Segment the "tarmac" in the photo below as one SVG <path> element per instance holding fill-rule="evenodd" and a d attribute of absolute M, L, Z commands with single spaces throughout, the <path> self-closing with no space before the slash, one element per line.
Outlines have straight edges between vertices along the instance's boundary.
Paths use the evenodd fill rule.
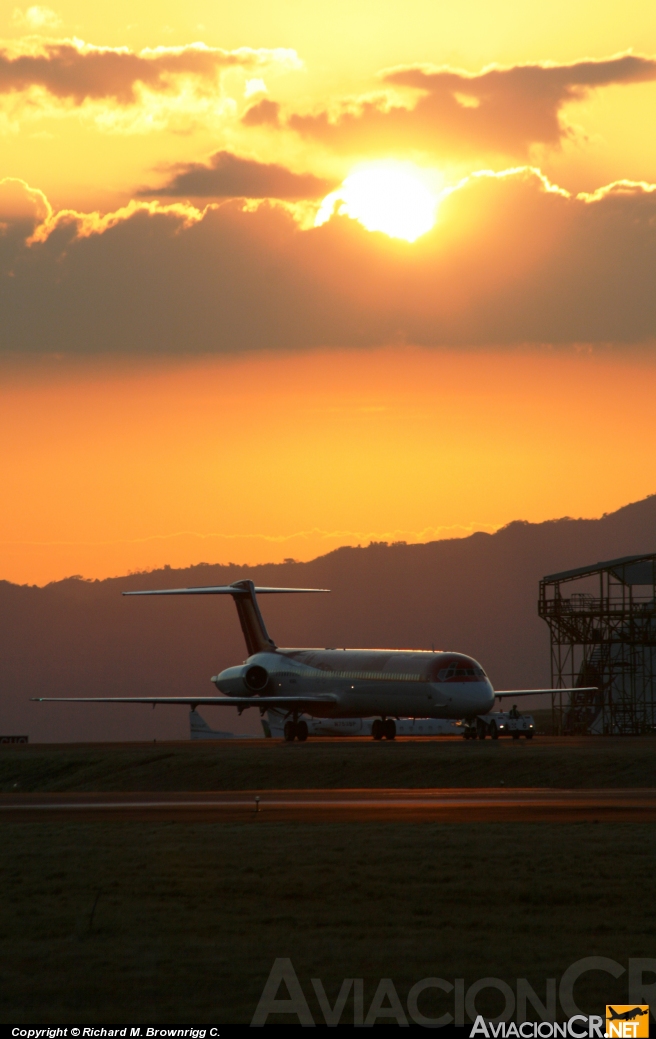
<path fill-rule="evenodd" d="M 335 789 L 196 792 L 47 793 L 0 793 L 0 822 L 88 821 L 269 822 L 541 822 L 565 823 L 580 822 L 656 822 L 656 789 L 585 789 L 500 788 L 423 789 Z"/>

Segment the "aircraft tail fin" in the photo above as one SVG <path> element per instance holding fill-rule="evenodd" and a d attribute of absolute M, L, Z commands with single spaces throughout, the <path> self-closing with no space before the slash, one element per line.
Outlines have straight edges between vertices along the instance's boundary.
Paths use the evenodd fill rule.
<path fill-rule="evenodd" d="M 257 587 L 249 580 L 242 580 L 226 586 L 214 586 L 122 592 L 123 595 L 168 595 L 191 594 L 230 594 L 234 599 L 249 656 L 259 652 L 275 652 L 277 646 L 268 633 L 257 602 L 257 594 L 317 592 L 327 592 L 329 589 Z"/>
<path fill-rule="evenodd" d="M 252 581 L 237 582 L 233 587 L 241 586 L 246 594 L 235 595 L 234 600 L 249 656 L 256 653 L 276 650 L 276 645 L 268 633 L 257 602 L 255 587 Z"/>
<path fill-rule="evenodd" d="M 190 735 L 190 740 L 207 739 L 220 739 L 231 738 L 233 734 L 212 729 L 205 719 L 195 710 L 191 710 L 189 715 Z"/>

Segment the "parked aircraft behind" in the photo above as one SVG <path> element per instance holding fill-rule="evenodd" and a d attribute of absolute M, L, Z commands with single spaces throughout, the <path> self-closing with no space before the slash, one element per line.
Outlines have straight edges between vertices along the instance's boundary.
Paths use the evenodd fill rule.
<path fill-rule="evenodd" d="M 308 728 L 308 736 L 334 737 L 357 736 L 371 736 L 375 718 L 312 718 L 307 716 L 300 718 L 298 724 L 304 721 Z M 396 718 L 395 723 L 397 736 L 436 736 L 443 735 L 462 736 L 464 730 L 460 721 L 430 718 Z M 287 718 L 283 710 L 268 710 L 266 719 L 262 719 L 263 730 L 267 737 L 284 738 L 284 728 Z"/>
<path fill-rule="evenodd" d="M 256 735 L 248 733 L 244 734 L 212 729 L 205 719 L 197 712 L 197 711 L 193 710 L 189 713 L 190 735 L 190 740 L 211 740 L 244 739 L 257 738 Z"/>
<path fill-rule="evenodd" d="M 309 728 L 300 715 L 326 719 L 374 718 L 371 729 L 372 738 L 393 740 L 397 734 L 396 718 L 474 719 L 491 711 L 497 698 L 551 693 L 552 689 L 539 689 L 495 691 L 481 665 L 471 657 L 457 652 L 381 649 L 287 649 L 277 647 L 268 634 L 258 604 L 257 595 L 279 593 L 328 592 L 324 589 L 256 588 L 249 579 L 231 585 L 128 592 L 123 595 L 231 595 L 235 603 L 249 655 L 245 663 L 228 668 L 212 678 L 221 696 L 32 698 L 39 701 L 171 704 L 187 705 L 193 710 L 203 705 L 235 706 L 240 714 L 249 707 L 257 707 L 262 715 L 272 707 L 286 712 L 285 740 L 306 740 Z"/>

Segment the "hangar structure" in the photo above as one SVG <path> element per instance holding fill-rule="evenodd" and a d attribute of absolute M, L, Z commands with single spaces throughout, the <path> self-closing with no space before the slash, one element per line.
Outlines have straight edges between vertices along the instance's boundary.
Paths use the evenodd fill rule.
<path fill-rule="evenodd" d="M 595 733 L 608 735 L 656 733 L 656 553 L 624 557 L 546 576 L 541 580 L 538 612 L 550 628 L 551 644 L 552 708 L 555 732 L 565 734 Z M 563 694 L 558 688 L 598 686 L 598 692 Z"/>

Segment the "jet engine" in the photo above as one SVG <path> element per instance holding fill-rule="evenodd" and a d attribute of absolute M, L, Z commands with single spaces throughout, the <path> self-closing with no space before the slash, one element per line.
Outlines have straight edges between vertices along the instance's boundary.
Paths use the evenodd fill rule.
<path fill-rule="evenodd" d="M 265 689 L 269 681 L 269 674 L 266 668 L 260 665 L 253 665 L 244 672 L 243 680 L 246 687 L 250 692 L 259 693 Z"/>

